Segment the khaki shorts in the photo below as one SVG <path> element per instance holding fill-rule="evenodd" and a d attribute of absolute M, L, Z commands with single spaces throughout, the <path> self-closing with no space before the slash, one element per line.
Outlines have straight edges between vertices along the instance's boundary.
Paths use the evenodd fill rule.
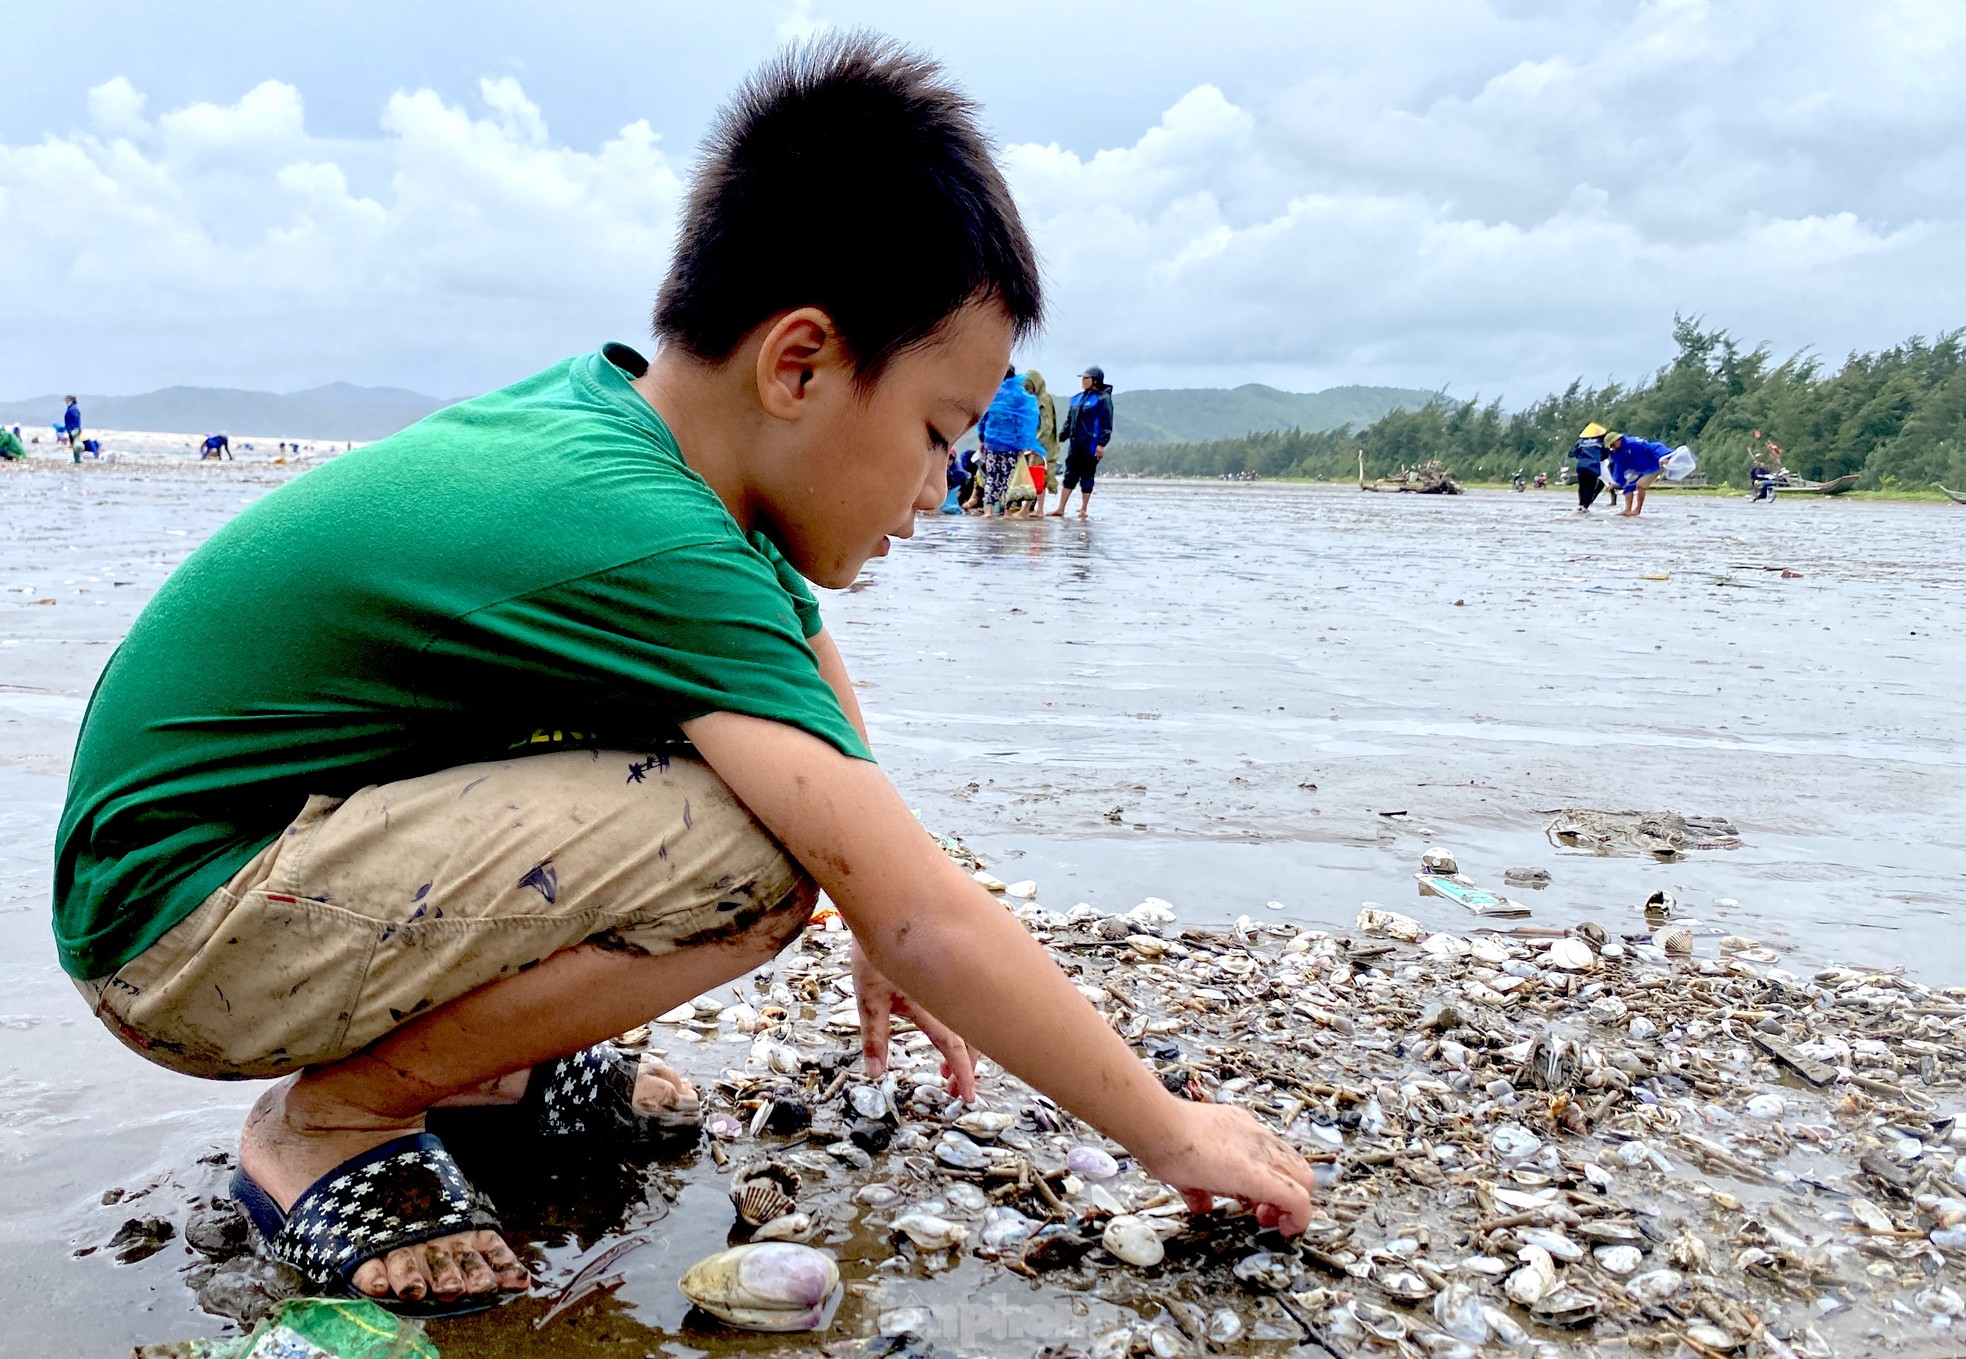
<path fill-rule="evenodd" d="M 345 799 L 313 797 L 288 829 L 188 917 L 119 971 L 78 985 L 117 1037 L 155 1062 L 186 1074 L 220 1079 L 269 1077 L 349 1056 L 414 1016 L 584 941 L 651 956 L 770 930 L 779 948 L 797 937 L 817 897 L 808 877 L 708 766 L 692 758 L 576 750 L 474 765 L 362 790 Z"/>

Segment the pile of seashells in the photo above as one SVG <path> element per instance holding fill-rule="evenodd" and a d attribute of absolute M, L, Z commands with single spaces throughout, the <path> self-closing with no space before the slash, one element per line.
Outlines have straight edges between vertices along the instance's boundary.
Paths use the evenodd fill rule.
<path fill-rule="evenodd" d="M 1649 1352 L 1701 1356 L 1957 1353 L 1950 1329 L 1966 1314 L 1966 1127 L 1953 1123 L 1966 1070 L 1966 989 L 1933 990 L 1892 974 L 1837 968 L 1798 977 L 1755 941 L 1700 932 L 1656 897 L 1629 928 L 1431 930 L 1410 915 L 1369 907 L 1346 935 L 1242 918 L 1231 930 L 1182 929 L 1168 903 L 1150 899 L 1120 916 L 1036 905 L 1036 883 L 1001 884 L 968 859 L 1174 1093 L 1245 1106 L 1310 1157 L 1321 1189 L 1311 1231 L 1287 1242 L 1228 1201 L 1200 1215 L 1051 1102 L 986 1064 L 978 1105 L 951 1101 L 925 1036 L 909 1034 L 883 1082 L 861 1079 L 845 931 L 827 917 L 728 1004 L 705 997 L 656 1020 L 646 1040 L 682 1061 L 690 1043 L 720 1043 L 744 1053 L 705 1094 L 711 1159 L 728 1173 L 739 1244 L 691 1269 L 682 1289 L 709 1316 L 754 1329 L 926 1335 L 935 1329 L 910 1287 L 961 1271 L 962 1291 L 1071 1299 L 1058 1333 L 980 1346 L 997 1354 L 1076 1351 L 1093 1359 L 1221 1353 L 1448 1356 Z"/>

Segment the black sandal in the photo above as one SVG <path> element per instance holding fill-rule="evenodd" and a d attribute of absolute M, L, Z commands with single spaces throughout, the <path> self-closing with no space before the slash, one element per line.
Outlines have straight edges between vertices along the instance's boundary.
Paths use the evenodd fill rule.
<path fill-rule="evenodd" d="M 353 1287 L 352 1276 L 360 1265 L 398 1249 L 469 1230 L 501 1230 L 491 1202 L 465 1178 L 440 1140 L 427 1132 L 396 1138 L 339 1165 L 312 1184 L 285 1213 L 242 1167 L 235 1172 L 230 1189 L 260 1235 L 267 1255 L 300 1271 L 318 1286 L 369 1300 L 397 1314 L 425 1318 L 457 1316 L 487 1310 L 521 1295 L 520 1291 L 500 1289 L 445 1299 L 434 1297 L 416 1300 L 368 1295 Z"/>
<path fill-rule="evenodd" d="M 620 1145 L 642 1145 L 695 1139 L 702 1126 L 700 1099 L 651 1115 L 635 1108 L 633 1098 L 641 1057 L 608 1040 L 556 1061 L 533 1068 L 521 1106 L 534 1133 L 542 1137 L 578 1136 Z"/>

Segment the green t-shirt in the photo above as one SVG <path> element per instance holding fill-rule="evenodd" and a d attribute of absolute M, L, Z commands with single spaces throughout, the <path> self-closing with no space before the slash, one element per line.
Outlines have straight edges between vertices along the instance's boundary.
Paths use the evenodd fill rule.
<path fill-rule="evenodd" d="M 63 967 L 77 978 L 99 978 L 134 958 L 268 845 L 314 793 L 342 797 L 363 787 L 564 743 L 647 750 L 680 742 L 679 723 L 721 710 L 797 725 L 853 757 L 871 758 L 818 669 L 808 639 L 822 627 L 813 594 L 763 534 L 746 537 L 711 488 L 686 465 L 670 432 L 628 381 L 647 366 L 635 351 L 613 344 L 508 388 L 443 410 L 401 433 L 315 469 L 253 504 L 194 552 L 155 595 L 103 672 L 81 729 L 57 843 L 54 926 Z"/>

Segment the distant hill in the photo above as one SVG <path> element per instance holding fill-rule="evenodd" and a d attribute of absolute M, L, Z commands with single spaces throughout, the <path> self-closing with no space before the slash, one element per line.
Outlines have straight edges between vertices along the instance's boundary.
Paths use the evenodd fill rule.
<path fill-rule="evenodd" d="M 211 432 L 340 440 L 374 440 L 395 432 L 452 402 L 401 389 L 336 383 L 304 391 L 283 394 L 231 389 L 176 386 L 138 395 L 120 397 L 78 394 L 85 424 L 92 428 L 196 434 Z M 65 404 L 60 394 L 0 403 L 0 422 L 43 428 L 60 419 Z"/>
<path fill-rule="evenodd" d="M 1261 384 L 1246 384 L 1233 389 L 1146 389 L 1116 392 L 1117 443 L 1197 442 L 1293 428 L 1319 432 L 1345 425 L 1360 429 L 1396 409 L 1416 409 L 1436 394 L 1418 389 L 1348 385 L 1311 393 L 1284 392 Z"/>
<path fill-rule="evenodd" d="M 210 432 L 338 440 L 370 440 L 384 437 L 451 403 L 408 390 L 337 383 L 285 395 L 233 389 L 178 386 L 133 396 L 80 395 L 85 423 L 92 428 L 199 434 Z M 1119 443 L 1194 442 L 1295 428 L 1311 431 L 1366 426 L 1392 410 L 1418 408 L 1435 394 L 1421 390 L 1347 385 L 1312 393 L 1290 393 L 1255 383 L 1231 389 L 1143 389 L 1116 393 Z M 0 422 L 42 428 L 60 418 L 64 403 L 58 394 L 0 404 Z"/>

